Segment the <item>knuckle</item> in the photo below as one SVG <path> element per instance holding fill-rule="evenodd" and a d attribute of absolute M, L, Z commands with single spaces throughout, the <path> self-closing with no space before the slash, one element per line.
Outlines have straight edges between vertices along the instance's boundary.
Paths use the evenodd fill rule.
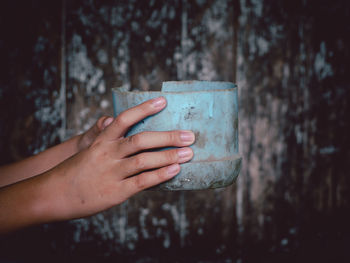
<path fill-rule="evenodd" d="M 176 150 L 172 150 L 168 151 L 165 151 L 164 153 L 166 157 L 167 163 L 173 163 L 177 162 L 179 158 L 177 153 Z"/>
<path fill-rule="evenodd" d="M 159 170 L 155 171 L 155 176 L 156 174 L 157 181 L 156 183 L 158 184 L 166 180 L 166 174 L 167 176 L 165 169 L 157 169 Z"/>
<path fill-rule="evenodd" d="M 89 149 L 94 149 L 91 151 L 96 152 L 97 152 L 99 148 L 100 148 L 103 143 L 103 141 L 99 138 L 97 138 L 89 147 Z"/>
<path fill-rule="evenodd" d="M 147 100 L 149 101 L 146 101 L 143 103 L 139 105 L 141 110 L 145 113 L 150 113 L 154 111 L 154 107 L 152 105 L 152 100 Z"/>
<path fill-rule="evenodd" d="M 146 168 L 146 159 L 144 154 L 140 154 L 136 156 L 135 157 L 135 165 L 138 169 L 142 170 Z"/>
<path fill-rule="evenodd" d="M 95 160 L 100 160 L 101 158 L 102 153 L 104 148 L 103 146 L 103 142 L 99 141 L 101 142 L 96 142 L 92 145 L 90 147 L 91 150 L 90 151 L 91 157 Z"/>
<path fill-rule="evenodd" d="M 123 127 L 127 127 L 128 125 L 128 121 L 125 115 L 126 114 L 121 113 L 116 119 L 116 122 L 115 123 L 119 126 Z"/>
<path fill-rule="evenodd" d="M 169 143 L 176 143 L 178 140 L 178 136 L 179 138 L 178 132 L 174 131 L 172 131 L 168 133 L 168 137 Z"/>
<path fill-rule="evenodd" d="M 141 190 L 146 188 L 146 182 L 144 176 L 140 175 L 139 175 L 135 177 L 135 185 L 136 189 Z"/>
<path fill-rule="evenodd" d="M 137 149 L 141 148 L 142 138 L 141 134 L 136 134 L 129 137 L 129 142 L 131 146 Z"/>

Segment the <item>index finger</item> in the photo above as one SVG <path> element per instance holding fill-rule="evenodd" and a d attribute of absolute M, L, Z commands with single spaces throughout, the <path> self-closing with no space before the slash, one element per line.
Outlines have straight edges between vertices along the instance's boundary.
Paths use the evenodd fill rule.
<path fill-rule="evenodd" d="M 159 97 L 147 101 L 143 103 L 129 109 L 123 112 L 118 116 L 114 120 L 104 131 L 103 135 L 108 139 L 112 140 L 124 136 L 128 129 L 133 125 L 137 123 L 145 118 L 158 112 L 162 110 L 166 105 L 166 99 L 163 97 Z"/>

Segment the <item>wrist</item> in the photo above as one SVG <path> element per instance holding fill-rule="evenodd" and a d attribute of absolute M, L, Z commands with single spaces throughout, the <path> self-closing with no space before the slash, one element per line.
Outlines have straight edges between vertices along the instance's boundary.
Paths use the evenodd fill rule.
<path fill-rule="evenodd" d="M 32 196 L 30 203 L 28 205 L 29 209 L 29 213 L 31 214 L 35 224 L 49 223 L 54 221 L 58 221 L 59 219 L 57 212 L 57 205 L 59 201 L 60 194 L 58 193 L 58 189 L 60 189 L 58 182 L 58 178 L 55 174 L 54 169 L 42 174 L 37 176 L 29 180 L 33 180 L 33 188 L 35 192 Z"/>
<path fill-rule="evenodd" d="M 49 171 L 43 175 L 42 181 L 38 190 L 40 198 L 34 206 L 33 209 L 33 213 L 37 215 L 43 223 L 48 223 L 68 219 L 67 212 L 68 205 L 66 201 L 64 181 L 65 179 L 64 172 L 60 166 L 60 165 Z"/>
<path fill-rule="evenodd" d="M 54 195 L 55 195 L 51 176 L 49 176 L 45 173 L 0 189 L 0 206 L 1 210 L 0 217 L 0 232 L 8 232 L 32 225 L 35 225 L 55 221 L 56 214 L 52 212 L 55 206 L 52 202 Z"/>

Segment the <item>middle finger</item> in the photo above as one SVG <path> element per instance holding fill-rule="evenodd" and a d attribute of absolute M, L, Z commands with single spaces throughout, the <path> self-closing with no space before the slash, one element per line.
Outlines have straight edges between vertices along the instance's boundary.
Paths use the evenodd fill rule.
<path fill-rule="evenodd" d="M 166 147 L 172 146 L 179 147 L 189 146 L 195 142 L 195 136 L 193 132 L 184 130 L 180 130 L 178 131 L 166 131 L 160 132 L 156 131 L 148 132 L 143 132 L 124 138 L 119 141 L 118 153 L 118 157 L 123 158 L 137 153 L 141 151 L 150 149 Z"/>
<path fill-rule="evenodd" d="M 125 159 L 123 161 L 125 173 L 124 172 L 123 178 L 125 178 L 142 172 L 148 170 L 162 167 L 170 165 L 176 163 L 183 163 L 189 161 L 193 157 L 193 153 L 192 149 L 188 147 L 183 148 L 154 152 L 149 152 L 141 153 Z"/>

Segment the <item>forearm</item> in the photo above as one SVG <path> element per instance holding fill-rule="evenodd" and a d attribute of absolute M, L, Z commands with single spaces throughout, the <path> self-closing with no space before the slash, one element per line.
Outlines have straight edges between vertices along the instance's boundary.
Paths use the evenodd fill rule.
<path fill-rule="evenodd" d="M 78 145 L 82 135 L 78 135 L 56 146 L 50 148 L 34 156 L 30 157 L 18 162 L 0 167 L 0 187 L 4 186 L 26 179 L 45 172 L 78 152 Z"/>
<path fill-rule="evenodd" d="M 166 105 L 166 100 L 161 97 L 145 102 L 122 113 L 101 133 L 96 137 L 84 136 L 80 138 L 86 138 L 85 143 L 79 144 L 79 137 L 74 139 L 62 148 L 66 153 L 60 154 L 61 146 L 49 150 L 36 159 L 46 163 L 44 167 L 40 164 L 41 169 L 45 169 L 51 166 L 55 167 L 37 176 L 0 188 L 0 232 L 12 231 L 30 225 L 89 216 L 119 204 L 123 202 L 138 192 L 169 180 L 178 174 L 181 169 L 180 164 L 189 161 L 193 156 L 193 152 L 189 146 L 193 144 L 196 139 L 192 131 L 143 132 L 125 138 L 126 131 L 133 125 L 141 120 L 162 110 Z M 78 145 L 83 145 L 82 150 L 77 154 L 55 166 L 56 163 L 75 153 L 74 140 L 78 140 Z M 148 150 L 175 147 L 175 149 L 153 152 Z"/>
<path fill-rule="evenodd" d="M 56 201 L 52 199 L 56 194 L 57 189 L 55 181 L 49 172 L 48 174 L 39 175 L 23 181 L 1 188 L 0 189 L 0 233 L 4 233 L 19 229 L 20 228 L 41 223 L 54 221 L 55 217 L 53 211 Z"/>

